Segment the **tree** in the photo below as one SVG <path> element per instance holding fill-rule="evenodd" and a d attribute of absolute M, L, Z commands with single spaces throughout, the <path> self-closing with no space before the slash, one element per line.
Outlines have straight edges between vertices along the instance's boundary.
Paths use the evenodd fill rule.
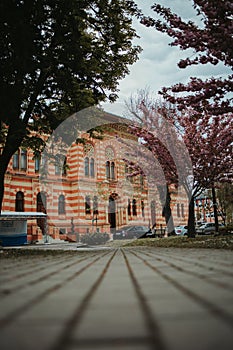
<path fill-rule="evenodd" d="M 185 189 L 189 199 L 188 234 L 192 238 L 195 234 L 195 224 L 194 201 L 197 196 L 205 189 L 212 189 L 213 202 L 215 214 L 217 218 L 217 211 L 215 195 L 215 183 L 233 182 L 232 140 L 233 120 L 231 112 L 220 116 L 210 116 L 206 114 L 197 115 L 196 111 L 191 108 L 179 112 L 165 103 L 152 102 L 141 93 L 135 105 L 135 101 L 131 99 L 129 107 L 133 112 L 134 118 L 138 115 L 139 124 L 131 126 L 130 129 L 139 137 L 144 140 L 143 144 L 152 151 L 153 155 L 158 159 L 163 171 L 167 184 L 181 184 Z M 157 182 L 160 182 L 159 176 Z"/>
<path fill-rule="evenodd" d="M 132 39 L 137 35 L 132 27 L 132 19 L 136 12 L 136 6 L 132 0 L 72 0 L 68 1 L 38 0 L 27 1 L 11 0 L 2 0 L 0 6 L 0 28 L 1 32 L 0 47 L 0 69 L 1 77 L 0 96 L 1 100 L 0 121 L 0 139 L 2 147 L 0 158 L 0 212 L 2 205 L 4 186 L 4 176 L 11 157 L 22 144 L 38 146 L 39 152 L 43 146 L 43 139 L 39 136 L 44 133 L 49 133 L 57 127 L 60 122 L 72 114 L 107 98 L 115 101 L 118 81 L 128 73 L 128 65 L 136 61 L 140 48 L 132 45 Z"/>
<path fill-rule="evenodd" d="M 152 7 L 156 14 L 163 17 L 164 21 L 147 17 L 142 17 L 141 21 L 144 25 L 154 27 L 159 31 L 167 34 L 174 39 L 170 45 L 180 47 L 181 50 L 193 49 L 194 54 L 187 58 L 179 61 L 178 66 L 182 69 L 192 65 L 202 65 L 209 64 L 216 65 L 221 62 L 232 70 L 233 64 L 233 50 L 232 52 L 233 40 L 232 34 L 233 28 L 233 24 L 232 20 L 233 12 L 232 1 L 224 0 L 193 0 L 193 6 L 197 13 L 197 18 L 202 20 L 197 24 L 192 21 L 185 22 L 176 14 L 172 13 L 170 9 L 155 3 Z M 179 110 L 183 110 L 187 106 L 192 106 L 198 115 L 204 111 L 210 115 L 222 115 L 233 111 L 232 100 L 231 94 L 233 90 L 233 75 L 229 73 L 228 77 L 212 77 L 206 80 L 195 77 L 191 77 L 188 84 L 179 83 L 169 88 L 163 88 L 161 92 L 165 99 L 176 104 Z"/>
<path fill-rule="evenodd" d="M 126 104 L 128 110 L 133 121 L 129 126 L 129 132 L 137 136 L 142 142 L 143 147 L 151 152 L 150 160 L 144 155 L 140 157 L 146 159 L 146 165 L 143 166 L 144 169 L 149 167 L 149 172 L 154 171 L 153 175 L 154 181 L 153 186 L 157 186 L 162 206 L 162 214 L 165 218 L 169 234 L 174 234 L 174 223 L 171 208 L 171 187 L 178 192 L 179 185 L 182 185 L 188 175 L 192 174 L 190 159 L 181 140 L 179 140 L 177 131 L 174 127 L 173 120 L 170 120 L 172 111 L 168 103 L 160 101 L 150 93 L 149 88 L 138 90 L 137 96 L 132 96 Z M 134 172 L 130 175 L 136 175 L 141 172 L 141 167 L 132 162 L 131 167 Z M 156 167 L 153 166 L 155 158 L 158 163 Z M 138 164 L 138 155 L 137 162 Z"/>
<path fill-rule="evenodd" d="M 197 24 L 192 21 L 185 22 L 176 14 L 172 13 L 170 9 L 155 3 L 151 8 L 164 20 L 147 17 L 141 17 L 141 22 L 149 27 L 154 27 L 159 31 L 167 34 L 174 39 L 170 46 L 178 46 L 182 50 L 192 49 L 195 55 L 179 61 L 178 66 L 182 69 L 192 65 L 205 64 L 209 64 L 216 65 L 220 62 L 232 71 L 233 61 L 233 53 L 232 49 L 233 39 L 232 34 L 233 24 L 232 19 L 233 11 L 232 2 L 227 0 L 222 1 L 214 0 L 193 0 L 193 6 L 197 14 L 197 18 L 202 20 Z M 189 137 L 197 136 L 194 131 L 195 129 L 203 142 L 210 146 L 213 141 L 206 139 L 204 134 L 200 135 L 199 127 L 203 124 L 208 125 L 208 120 L 212 121 L 215 116 L 223 118 L 223 124 L 226 119 L 231 120 L 233 109 L 231 96 L 233 89 L 233 76 L 230 72 L 227 77 L 211 77 L 205 80 L 195 77 L 191 77 L 188 84 L 179 83 L 169 88 L 164 87 L 160 92 L 166 100 L 175 105 L 179 112 L 186 113 L 186 107 L 191 108 L 191 116 L 188 110 L 190 119 L 186 120 L 188 129 L 193 128 L 193 133 Z M 196 187 L 190 199 L 190 203 L 194 208 L 193 199 L 194 193 L 197 193 L 198 186 L 211 186 L 213 190 L 213 197 L 215 197 L 214 188 L 214 183 L 219 176 L 228 177 L 229 181 L 229 163 L 227 158 L 227 164 L 224 168 L 227 173 L 221 172 L 217 164 L 212 175 L 210 172 L 208 164 L 218 162 L 216 158 L 205 158 L 207 165 L 207 174 L 201 173 L 204 177 L 203 181 L 194 182 Z M 201 145 L 197 146 L 192 140 L 187 140 L 187 144 L 193 143 L 194 152 L 192 162 L 197 165 L 197 158 L 202 150 Z M 189 224 L 189 229 L 194 231 L 194 220 L 190 216 L 191 220 Z M 216 231 L 218 230 L 217 211 L 215 210 Z M 216 157 L 221 157 L 221 153 L 216 150 Z M 206 155 L 211 153 L 210 149 L 204 151 Z M 194 212 L 190 207 L 190 215 Z M 215 134 L 214 129 L 212 131 L 213 137 Z M 223 154 L 223 162 L 226 159 Z M 199 146 L 199 153 L 196 152 Z M 216 202 L 213 207 L 216 209 Z M 205 167 L 204 162 L 201 166 Z"/>
<path fill-rule="evenodd" d="M 232 182 L 233 178 L 232 170 L 233 166 L 232 154 L 233 148 L 232 141 L 233 119 L 231 114 L 229 113 L 225 115 L 217 116 L 202 115 L 197 118 L 196 111 L 190 110 L 186 110 L 186 114 L 176 114 L 174 118 L 174 123 L 178 124 L 182 131 L 182 137 L 191 158 L 193 169 L 193 184 L 191 188 L 188 182 L 184 184 L 187 192 L 190 198 L 189 213 L 189 219 L 188 226 L 191 233 L 195 232 L 194 211 L 194 199 L 205 189 L 212 189 L 213 201 L 215 216 L 216 218 L 217 216 L 215 193 L 215 183 Z"/>

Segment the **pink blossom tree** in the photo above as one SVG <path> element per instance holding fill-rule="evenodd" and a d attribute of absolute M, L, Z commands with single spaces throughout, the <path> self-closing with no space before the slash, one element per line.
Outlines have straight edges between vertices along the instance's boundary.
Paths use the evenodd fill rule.
<path fill-rule="evenodd" d="M 212 187 L 214 201 L 215 196 L 214 183 L 218 181 L 231 181 L 232 177 L 231 171 L 232 167 L 231 159 L 232 145 L 232 114 L 233 110 L 232 101 L 233 83 L 232 79 L 233 53 L 232 49 L 233 43 L 232 31 L 233 27 L 232 17 L 233 13 L 232 1 L 205 0 L 192 0 L 193 6 L 197 14 L 196 21 L 185 21 L 171 10 L 156 3 L 151 7 L 160 18 L 141 17 L 141 22 L 148 27 L 153 27 L 157 30 L 170 36 L 173 40 L 170 45 L 179 47 L 182 51 L 193 49 L 192 55 L 178 62 L 179 68 L 184 69 L 190 66 L 211 64 L 215 66 L 221 63 L 229 69 L 229 73 L 221 77 L 217 76 L 210 77 L 205 80 L 192 76 L 187 84 L 179 83 L 169 87 L 164 87 L 160 93 L 181 112 L 181 117 L 176 113 L 180 126 L 183 130 L 183 139 L 190 153 L 194 169 L 194 185 L 189 204 L 193 206 L 193 199 L 202 188 Z M 194 232 L 194 221 L 191 214 L 192 208 L 190 215 L 189 229 Z M 218 231 L 217 213 L 215 203 L 214 203 L 216 227 Z"/>
<path fill-rule="evenodd" d="M 167 103 L 148 103 L 148 98 L 144 99 L 142 95 L 138 94 L 143 100 L 137 100 L 137 107 L 135 107 L 131 99 L 130 106 L 134 116 L 139 121 L 137 125 L 133 124 L 130 128 L 131 132 L 144 140 L 144 145 L 151 150 L 153 154 L 159 161 L 163 170 L 168 188 L 170 184 L 181 184 L 185 189 L 189 199 L 188 235 L 192 238 L 195 234 L 195 226 L 194 199 L 205 189 L 212 188 L 214 205 L 216 203 L 215 196 L 214 186 L 216 182 L 231 182 L 233 178 L 232 170 L 233 166 L 232 154 L 233 114 L 231 113 L 211 117 L 207 114 L 203 114 L 197 115 L 197 112 L 191 108 L 184 110 L 181 113 L 169 107 Z M 215 205 L 213 211 L 217 211 Z"/>
<path fill-rule="evenodd" d="M 140 173 L 151 173 L 153 170 L 153 182 L 150 186 L 157 187 L 162 207 L 162 215 L 164 216 L 169 234 L 174 234 L 174 223 L 171 208 L 171 188 L 178 193 L 178 189 L 183 183 L 188 176 L 192 175 L 192 165 L 187 151 L 185 145 L 179 136 L 175 127 L 170 121 L 172 111 L 166 102 L 156 100 L 150 93 L 148 89 L 138 91 L 137 96 L 132 96 L 126 104 L 128 110 L 131 116 L 132 122 L 128 127 L 129 132 L 138 137 L 143 147 L 150 151 L 148 156 L 145 155 L 146 151 L 142 149 L 135 151 L 135 146 L 131 153 L 133 161 L 129 163 L 130 169 L 130 176 L 134 176 Z M 156 159 L 157 165 L 153 166 Z M 137 154 L 136 158 L 134 154 Z"/>

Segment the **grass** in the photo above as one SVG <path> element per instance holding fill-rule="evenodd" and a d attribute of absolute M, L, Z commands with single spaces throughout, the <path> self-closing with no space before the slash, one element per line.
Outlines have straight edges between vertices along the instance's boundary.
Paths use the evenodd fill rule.
<path fill-rule="evenodd" d="M 212 236 L 197 236 L 194 238 L 189 238 L 185 236 L 179 237 L 153 238 L 155 239 L 138 239 L 131 242 L 127 242 L 124 246 L 131 246 L 129 247 L 138 246 L 160 247 L 169 248 L 199 248 L 220 249 L 224 249 L 233 250 L 233 235 L 219 236 Z"/>

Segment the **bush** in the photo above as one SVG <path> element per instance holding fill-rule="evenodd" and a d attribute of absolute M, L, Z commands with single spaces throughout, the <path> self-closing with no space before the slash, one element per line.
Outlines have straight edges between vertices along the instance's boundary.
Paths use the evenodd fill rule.
<path fill-rule="evenodd" d="M 92 245 L 104 244 L 105 243 L 110 239 L 109 234 L 105 233 L 101 233 L 97 232 L 96 233 L 90 234 L 85 234 L 80 236 L 80 241 L 85 244 Z"/>

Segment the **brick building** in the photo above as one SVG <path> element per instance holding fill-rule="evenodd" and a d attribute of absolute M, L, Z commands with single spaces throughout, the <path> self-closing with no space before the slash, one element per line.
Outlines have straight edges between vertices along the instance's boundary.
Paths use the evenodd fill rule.
<path fill-rule="evenodd" d="M 25 150 L 21 148 L 12 158 L 5 176 L 5 188 L 3 204 L 3 211 L 36 211 L 48 213 L 48 234 L 54 237 L 63 239 L 68 235 L 75 239 L 78 235 L 90 232 L 110 232 L 124 225 L 133 224 L 142 224 L 146 226 L 151 226 L 156 222 L 158 228 L 165 227 L 165 221 L 162 215 L 162 208 L 156 186 L 149 186 L 147 177 L 142 175 L 129 178 L 125 157 L 123 143 L 118 142 L 120 137 L 122 140 L 130 138 L 119 124 L 111 129 L 105 131 L 103 139 L 90 137 L 88 133 L 82 133 L 82 139 L 86 141 L 82 143 L 73 142 L 68 149 L 63 160 L 62 167 L 46 157 L 36 158 L 30 149 Z M 183 191 L 173 191 L 171 204 L 175 225 L 187 223 L 187 201 Z M 28 241 L 40 239 L 45 231 L 44 220 L 37 219 L 28 223 Z M 119 118 L 108 114 L 109 123 L 119 122 Z M 43 176 L 46 172 L 46 182 Z"/>

